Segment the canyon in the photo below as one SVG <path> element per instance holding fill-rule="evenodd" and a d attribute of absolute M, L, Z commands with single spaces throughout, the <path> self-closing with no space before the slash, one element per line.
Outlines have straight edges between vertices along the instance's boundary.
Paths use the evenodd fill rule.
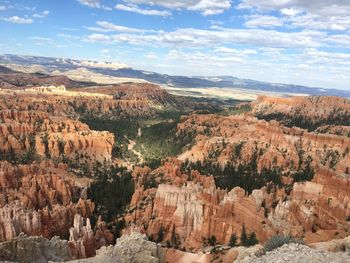
<path fill-rule="evenodd" d="M 12 243 L 29 239 L 35 247 L 44 242 L 51 252 L 59 246 L 60 256 L 44 255 L 42 260 L 81 260 L 86 263 L 92 257 L 102 261 L 115 256 L 125 263 L 131 257 L 138 263 L 143 256 L 150 262 L 171 262 L 193 260 L 232 262 L 252 250 L 257 251 L 274 236 L 283 235 L 302 240 L 308 245 L 346 239 L 350 229 L 350 174 L 349 99 L 319 96 L 282 98 L 260 97 L 254 102 L 233 103 L 228 109 L 210 100 L 196 100 L 170 94 L 159 86 L 149 83 L 126 83 L 110 85 L 79 85 L 59 87 L 55 80 L 46 86 L 26 79 L 26 85 L 12 86 L 2 85 L 0 91 L 0 241 L 0 249 L 10 249 Z M 147 152 L 142 161 L 134 161 L 129 144 L 131 140 L 141 156 Z M 129 244 L 133 252 L 125 251 L 125 244 Z M 9 256 L 3 260 L 20 260 Z M 245 236 L 249 237 L 250 243 L 245 243 Z M 236 243 L 232 245 L 232 237 L 236 237 Z M 3 74 L 16 74 L 4 70 Z"/>

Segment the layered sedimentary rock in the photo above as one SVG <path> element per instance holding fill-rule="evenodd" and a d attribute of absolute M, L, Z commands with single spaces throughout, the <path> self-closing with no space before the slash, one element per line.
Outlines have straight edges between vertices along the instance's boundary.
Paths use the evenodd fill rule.
<path fill-rule="evenodd" d="M 114 100 L 118 102 L 118 106 L 120 106 L 124 114 L 131 114 L 133 109 L 140 109 L 138 116 L 143 116 L 153 114 L 157 111 L 178 111 L 182 112 L 186 111 L 205 110 L 215 110 L 222 109 L 218 106 L 213 104 L 191 100 L 190 98 L 173 95 L 168 92 L 157 85 L 149 83 L 130 83 L 126 84 L 121 84 L 99 88 L 97 92 L 104 94 L 113 96 Z M 76 91 L 93 92 L 97 90 L 93 88 L 85 88 L 81 89 L 77 89 Z"/>
<path fill-rule="evenodd" d="M 289 231 L 292 235 L 301 236 L 304 232 L 305 241 L 310 242 L 317 242 L 345 236 L 349 230 L 349 223 L 345 220 L 348 220 L 350 212 L 350 201 L 349 197 L 350 185 L 349 177 L 340 176 L 334 172 L 326 170 L 319 170 L 314 178 L 311 182 L 299 183 L 294 184 L 290 197 L 283 202 L 279 202 L 272 213 L 269 215 L 269 219 L 274 226 Z"/>
<path fill-rule="evenodd" d="M 79 197 L 79 189 L 73 180 L 64 176 L 59 174 L 61 171 L 64 175 L 64 170 L 57 169 L 53 164 L 47 163 L 40 165 L 33 164 L 31 165 L 12 165 L 7 162 L 0 162 L 0 189 L 2 189 L 0 194 L 1 198 L 0 205 L 2 206 L 15 200 L 19 200 L 23 206 L 33 209 L 40 209 L 49 206 L 51 207 L 57 204 L 69 205 L 73 198 Z"/>
<path fill-rule="evenodd" d="M 74 222 L 73 227 L 69 229 L 70 235 L 69 241 L 72 245 L 73 254 L 74 254 L 76 258 L 84 258 L 94 256 L 96 247 L 96 242 L 94 238 L 94 234 L 91 226 L 89 218 L 86 219 L 86 226 L 84 223 L 84 218 L 77 213 L 74 218 Z"/>
<path fill-rule="evenodd" d="M 55 205 L 51 208 L 45 207 L 44 208 L 35 210 L 22 206 L 19 201 L 15 201 L 0 208 L 0 241 L 10 240 L 17 236 L 22 232 L 28 235 L 39 235 L 50 238 L 56 235 L 67 238 L 68 236 L 68 229 L 72 226 L 74 217 L 75 214 L 80 213 L 86 217 L 90 216 L 93 209 L 93 203 L 81 200 L 78 203 L 65 206 L 61 205 Z"/>
<path fill-rule="evenodd" d="M 343 136 L 350 137 L 350 126 L 331 125 L 330 125 L 326 125 L 322 126 L 318 127 L 315 132 L 321 133 L 325 133 L 338 135 Z"/>
<path fill-rule="evenodd" d="M 163 159 L 159 168 L 135 167 L 132 172 L 136 188 L 130 204 L 125 211 L 118 215 L 118 222 L 124 218 L 129 229 L 136 225 L 153 240 L 164 245 L 196 252 L 208 246 L 213 236 L 218 244 L 227 245 L 232 235 L 236 234 L 240 242 L 243 227 L 249 236 L 253 232 L 261 244 L 277 233 L 302 238 L 308 243 L 346 237 L 349 230 L 350 202 L 349 198 L 350 186 L 349 172 L 350 154 L 350 139 L 346 134 L 348 126 L 344 125 L 342 116 L 347 116 L 347 100 L 337 99 L 334 104 L 345 105 L 342 109 L 331 111 L 314 110 L 315 104 L 321 110 L 328 100 L 312 98 L 297 98 L 278 101 L 263 99 L 252 105 L 254 114 L 259 115 L 266 111 L 287 113 L 286 109 L 301 113 L 302 118 L 317 118 L 326 123 L 335 116 L 340 123 L 336 126 L 322 126 L 315 132 L 293 127 L 289 128 L 276 121 L 259 120 L 251 115 L 228 116 L 192 114 L 183 118 L 178 126 L 178 136 L 188 135 L 193 141 L 177 159 L 171 158 Z M 86 196 L 86 188 L 93 177 L 92 168 L 97 161 L 109 165 L 114 161 L 111 156 L 114 139 L 112 133 L 91 131 L 78 117 L 116 118 L 151 115 L 157 110 L 172 109 L 193 109 L 186 101 L 168 94 L 156 86 L 149 84 L 124 84 L 111 87 L 82 89 L 76 92 L 61 90 L 36 89 L 1 93 L 0 104 L 0 174 L 0 241 L 11 240 L 22 232 L 28 235 L 39 235 L 50 238 L 56 235 L 70 240 L 69 245 L 72 258 L 81 258 L 95 255 L 95 249 L 113 243 L 115 237 L 107 228 L 117 221 L 112 220 L 108 226 L 100 217 L 93 229 L 89 220 L 95 205 Z M 196 171 L 189 163 L 224 168 L 228 163 L 236 166 L 252 164 L 251 173 L 275 169 L 281 172 L 281 182 L 274 186 L 269 183 L 247 190 L 240 187 L 229 187 L 223 184 L 218 187 L 217 174 Z M 141 257 L 156 263 L 159 258 L 154 244 L 137 237 L 137 241 L 151 250 L 145 254 L 139 245 L 130 251 L 122 246 L 131 244 L 120 241 L 120 247 L 105 247 L 104 251 L 113 256 L 127 255 L 128 260 Z M 295 175 L 309 168 L 315 173 L 309 178 L 295 179 Z M 240 253 L 230 251 L 230 260 Z M 212 256 L 203 256 L 195 259 L 210 260 Z M 194 258 L 190 255 L 180 254 L 184 258 Z M 275 115 L 266 118 L 279 119 Z M 238 173 L 231 173 L 238 177 L 242 175 Z"/>
<path fill-rule="evenodd" d="M 250 160 L 254 154 L 258 154 L 258 164 L 259 168 L 277 166 L 290 171 L 296 170 L 300 161 L 306 160 L 310 155 L 314 167 L 323 167 L 337 172 L 341 174 L 346 173 L 350 159 L 349 151 L 350 147 L 350 138 L 331 134 L 320 134 L 297 128 L 288 128 L 283 126 L 276 121 L 269 122 L 244 115 L 224 117 L 215 115 L 191 115 L 183 120 L 178 126 L 178 133 L 189 133 L 196 134 L 194 145 L 191 149 L 180 155 L 178 159 L 185 160 L 187 159 L 193 162 L 198 160 L 203 161 L 206 157 L 213 161 L 218 161 L 221 165 L 230 162 L 246 162 Z"/>
<path fill-rule="evenodd" d="M 49 238 L 57 235 L 63 238 L 69 238 L 69 230 L 73 225 L 74 217 L 78 214 L 85 218 L 91 217 L 95 205 L 82 194 L 82 190 L 87 187 L 90 179 L 78 178 L 74 174 L 94 175 L 89 173 L 89 168 L 97 162 L 110 162 L 114 137 L 112 133 L 91 131 L 88 126 L 75 119 L 77 115 L 72 107 L 68 102 L 68 97 L 55 97 L 55 95 L 41 94 L 28 94 L 24 93 L 14 94 L 7 92 L 0 99 L 0 206 L 0 241 L 11 240 L 23 232 L 28 235 L 39 235 Z M 103 229 L 100 235 L 102 240 L 105 234 Z M 109 243 L 104 240 L 101 245 Z M 95 253 L 93 248 L 91 253 Z"/>
<path fill-rule="evenodd" d="M 350 160 L 349 152 L 350 142 L 349 138 L 330 134 L 319 134 L 296 128 L 287 128 L 274 121 L 268 122 L 247 116 L 192 115 L 184 118 L 178 126 L 178 134 L 188 133 L 195 134 L 193 145 L 190 149 L 179 156 L 180 161 L 206 162 L 223 167 L 229 162 L 237 165 L 249 163 L 255 153 L 258 169 L 277 167 L 282 170 L 282 181 L 285 186 L 271 190 L 266 187 L 254 190 L 250 195 L 241 188 L 235 188 L 229 191 L 216 188 L 212 177 L 200 175 L 194 171 L 184 171 L 180 169 L 181 162 L 173 160 L 164 163 L 162 167 L 154 171 L 146 170 L 137 170 L 139 183 L 134 195 L 127 218 L 128 222 L 142 226 L 150 237 L 166 244 L 191 250 L 196 250 L 205 245 L 208 238 L 214 235 L 220 244 L 227 244 L 233 232 L 239 237 L 244 223 L 247 233 L 255 233 L 262 243 L 277 232 L 305 239 L 306 242 L 322 241 L 346 236 L 349 230 L 349 224 L 346 220 L 350 216 L 349 204 L 350 180 L 346 171 Z M 293 174 L 298 172 L 306 158 L 314 171 L 314 175 L 311 182 L 293 182 Z M 156 189 L 147 187 L 144 192 L 146 180 L 156 182 Z"/>
<path fill-rule="evenodd" d="M 348 194 L 350 190 L 348 181 L 328 172 L 320 171 L 312 182 L 298 183 L 294 184 L 288 196 L 283 188 L 269 194 L 266 187 L 254 191 L 249 196 L 242 188 L 236 187 L 229 192 L 216 188 L 213 182 L 205 185 L 204 182 L 211 177 L 203 177 L 203 181 L 181 183 L 184 175 L 173 173 L 172 183 L 158 185 L 157 189 L 148 189 L 144 191 L 136 191 L 126 217 L 128 222 L 141 226 L 152 239 L 172 246 L 195 251 L 206 245 L 208 237 L 215 236 L 218 243 L 227 245 L 233 233 L 240 237 L 244 225 L 248 233 L 254 232 L 258 239 L 262 243 L 275 234 L 280 233 L 302 238 L 307 242 L 323 241 L 348 235 L 349 223 L 345 221 L 350 212 Z M 166 182 L 171 177 L 163 171 L 158 171 L 161 180 Z M 172 171 L 176 171 L 175 164 Z"/>
<path fill-rule="evenodd" d="M 5 154 L 20 155 L 26 152 L 33 151 L 34 154 L 49 158 L 58 158 L 64 156 L 70 158 L 74 158 L 78 155 L 81 159 L 85 158 L 89 160 L 100 160 L 98 161 L 110 160 L 110 156 L 114 142 L 114 138 L 113 134 L 106 132 L 101 132 L 91 131 L 88 126 L 78 121 L 61 116 L 53 116 L 47 112 L 35 111 L 3 110 L 0 113 L 0 153 Z"/>
<path fill-rule="evenodd" d="M 274 119 L 279 121 L 288 126 L 295 126 L 309 129 L 310 130 L 314 130 L 321 126 L 326 124 L 331 125 L 344 125 L 349 126 L 350 108 L 350 100 L 345 98 L 320 96 L 307 96 L 284 98 L 279 98 L 263 96 L 259 96 L 258 99 L 251 104 L 253 108 L 253 113 L 260 118 L 268 120 Z"/>

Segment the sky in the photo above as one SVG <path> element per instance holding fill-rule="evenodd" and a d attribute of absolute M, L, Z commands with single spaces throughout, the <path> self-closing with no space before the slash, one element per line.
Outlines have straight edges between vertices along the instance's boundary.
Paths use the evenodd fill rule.
<path fill-rule="evenodd" d="M 297 84 L 316 87 L 345 89 L 350 90 L 350 0 L 184 0 L 58 0 L 0 0 L 0 54 L 15 54 L 59 57 L 124 63 L 134 68 L 174 75 L 199 76 L 216 76 L 225 75 L 278 83 Z"/>

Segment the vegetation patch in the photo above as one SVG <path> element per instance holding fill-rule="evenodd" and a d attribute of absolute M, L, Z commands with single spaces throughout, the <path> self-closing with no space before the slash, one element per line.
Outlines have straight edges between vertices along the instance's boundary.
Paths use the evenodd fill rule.
<path fill-rule="evenodd" d="M 107 222 L 113 221 L 119 214 L 123 212 L 125 208 L 130 202 L 135 189 L 133 180 L 130 172 L 123 167 L 108 166 L 100 163 L 94 166 L 94 174 L 96 179 L 89 187 L 87 192 L 88 196 L 96 205 L 95 211 L 92 217 L 92 223 L 96 222 L 98 216 L 101 215 L 103 220 Z"/>
<path fill-rule="evenodd" d="M 115 137 L 115 143 L 112 152 L 113 157 L 123 159 L 135 164 L 139 162 L 139 158 L 134 151 L 139 152 L 142 156 L 144 164 L 152 168 L 158 167 L 162 158 L 179 154 L 186 145 L 192 142 L 194 135 L 182 133 L 177 134 L 177 126 L 180 121 L 181 113 L 175 112 L 160 112 L 156 117 L 150 118 L 143 118 L 135 117 L 127 119 L 122 119 L 114 120 L 90 116 L 86 116 L 80 120 L 89 125 L 90 129 L 101 131 L 108 131 L 114 133 Z M 131 140 L 136 142 L 133 151 L 128 148 Z"/>
<path fill-rule="evenodd" d="M 263 251 L 264 254 L 269 251 L 271 251 L 286 244 L 295 243 L 300 244 L 304 244 L 304 241 L 300 239 L 296 239 L 289 236 L 277 235 L 276 235 L 272 237 L 265 243 Z"/>
<path fill-rule="evenodd" d="M 268 114 L 260 113 L 254 114 L 258 119 L 262 119 L 268 121 L 275 120 L 281 123 L 287 127 L 293 127 L 293 126 L 305 129 L 309 131 L 314 131 L 318 128 L 322 126 L 329 125 L 350 126 L 350 119 L 348 114 L 336 113 L 331 114 L 331 115 L 324 119 L 320 118 L 314 118 L 312 119 L 306 116 L 300 115 L 301 114 L 287 115 L 281 112 L 272 113 Z"/>

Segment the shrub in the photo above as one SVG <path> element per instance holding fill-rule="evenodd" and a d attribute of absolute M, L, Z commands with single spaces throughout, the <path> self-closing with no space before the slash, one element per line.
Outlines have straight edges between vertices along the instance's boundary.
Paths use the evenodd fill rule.
<path fill-rule="evenodd" d="M 295 243 L 300 244 L 304 244 L 303 240 L 300 239 L 296 239 L 289 236 L 277 235 L 276 235 L 272 237 L 265 243 L 264 248 L 264 252 L 267 253 L 265 252 L 271 251 L 286 244 Z"/>

